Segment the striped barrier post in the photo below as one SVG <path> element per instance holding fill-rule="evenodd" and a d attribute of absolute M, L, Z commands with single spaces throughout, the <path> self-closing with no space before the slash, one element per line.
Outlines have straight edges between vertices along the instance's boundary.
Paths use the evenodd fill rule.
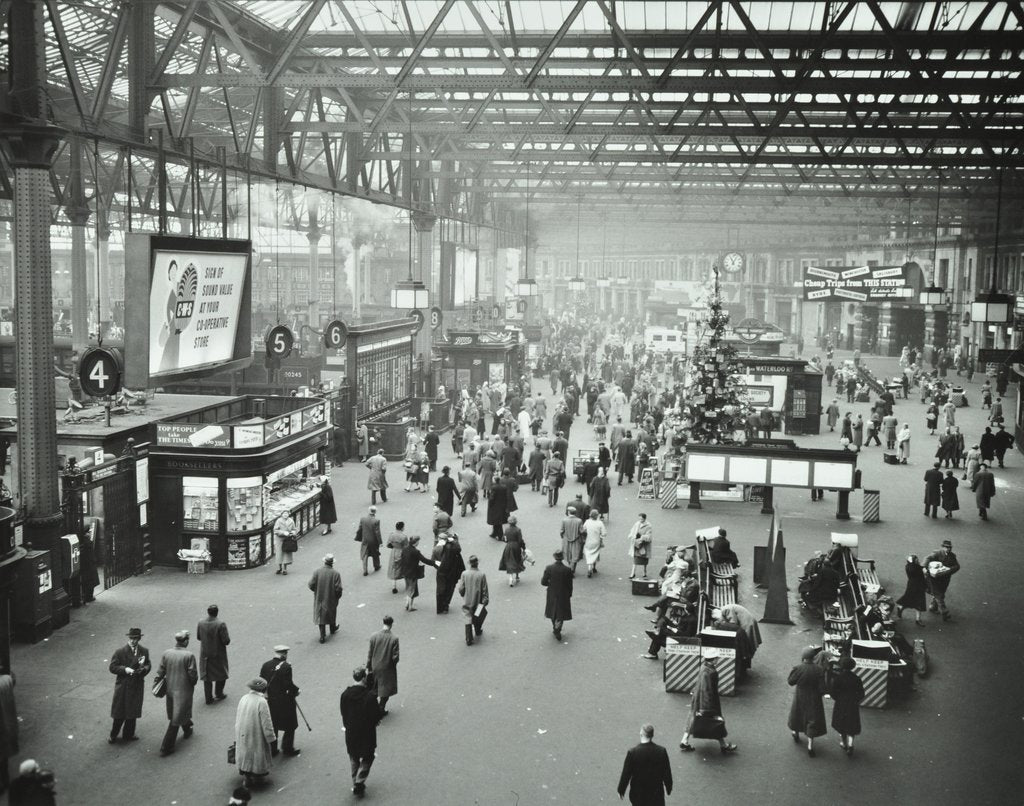
<path fill-rule="evenodd" d="M 856 666 L 853 671 L 861 680 L 866 694 L 860 703 L 861 707 L 878 708 L 885 708 L 887 704 L 888 672 L 888 661 L 866 658 L 856 658 Z"/>
<path fill-rule="evenodd" d="M 665 692 L 691 692 L 697 680 L 701 665 L 700 642 L 698 638 L 684 638 L 680 640 L 667 638 L 665 648 L 664 675 Z"/>
<path fill-rule="evenodd" d="M 880 522 L 880 491 L 864 489 L 863 494 L 863 508 L 862 523 L 876 523 Z"/>
<path fill-rule="evenodd" d="M 722 647 L 709 648 L 713 657 L 717 657 L 716 669 L 719 675 L 719 693 L 724 696 L 731 696 L 736 694 L 736 667 L 737 663 L 736 650 Z"/>
<path fill-rule="evenodd" d="M 663 481 L 661 488 L 661 509 L 674 509 L 678 508 L 677 498 L 678 496 L 678 483 L 675 479 Z"/>

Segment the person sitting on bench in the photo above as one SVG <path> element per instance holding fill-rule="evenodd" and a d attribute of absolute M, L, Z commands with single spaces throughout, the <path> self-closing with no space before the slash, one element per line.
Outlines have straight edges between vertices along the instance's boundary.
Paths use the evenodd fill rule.
<path fill-rule="evenodd" d="M 828 563 L 819 550 L 805 565 L 804 574 L 800 579 L 798 589 L 803 606 L 819 609 L 835 601 L 838 594 L 841 577 L 829 562 Z"/>
<path fill-rule="evenodd" d="M 658 659 L 658 652 L 665 644 L 668 637 L 678 638 L 696 636 L 698 630 L 697 619 L 697 610 L 694 604 L 684 601 L 674 601 L 668 609 L 666 618 L 659 620 L 659 624 L 655 628 L 646 630 L 646 634 L 651 640 L 647 653 L 640 657 L 646 659 Z"/>
<path fill-rule="evenodd" d="M 730 542 L 727 537 L 727 531 L 723 528 L 719 528 L 717 537 L 715 538 L 710 547 L 710 560 L 713 565 L 720 564 L 726 564 L 730 565 L 734 568 L 739 568 L 739 564 L 737 555 L 731 548 Z"/>

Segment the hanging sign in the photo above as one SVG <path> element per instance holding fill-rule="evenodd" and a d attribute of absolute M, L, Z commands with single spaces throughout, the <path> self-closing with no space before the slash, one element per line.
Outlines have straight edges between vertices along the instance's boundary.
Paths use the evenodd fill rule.
<path fill-rule="evenodd" d="M 122 365 L 121 357 L 118 351 L 111 348 L 99 347 L 93 347 L 86 350 L 80 360 L 78 373 L 83 392 L 92 397 L 101 397 L 116 394 L 121 388 Z"/>
<path fill-rule="evenodd" d="M 413 329 L 415 333 L 419 333 L 421 330 L 425 322 L 425 317 L 422 311 L 418 309 L 411 309 L 408 316 L 414 319 L 415 323 Z"/>
<path fill-rule="evenodd" d="M 803 279 L 804 300 L 813 301 L 842 298 L 859 302 L 884 299 L 909 298 L 914 296 L 913 281 L 920 278 L 920 271 L 914 263 L 901 266 L 869 266 L 828 268 L 810 267 L 805 268 Z"/>
<path fill-rule="evenodd" d="M 347 329 L 343 322 L 339 320 L 332 320 L 326 327 L 324 331 L 324 344 L 327 349 L 338 349 L 344 346 L 347 340 Z"/>
<path fill-rule="evenodd" d="M 294 344 L 294 336 L 289 328 L 284 325 L 279 325 L 270 329 L 265 340 L 265 345 L 267 354 L 279 359 L 286 358 L 292 351 Z"/>
<path fill-rule="evenodd" d="M 432 330 L 436 331 L 443 323 L 443 313 L 440 307 L 432 306 L 429 312 L 430 326 Z"/>

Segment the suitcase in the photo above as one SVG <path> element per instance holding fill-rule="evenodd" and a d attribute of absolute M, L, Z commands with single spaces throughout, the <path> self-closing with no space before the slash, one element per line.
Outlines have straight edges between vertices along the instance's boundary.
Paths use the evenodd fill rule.
<path fill-rule="evenodd" d="M 632 595 L 639 596 L 650 596 L 657 597 L 659 594 L 659 580 L 641 580 L 635 579 L 631 581 L 631 589 Z"/>
<path fill-rule="evenodd" d="M 883 454 L 884 463 L 889 464 L 895 465 L 899 464 L 898 456 L 896 452 L 885 451 Z"/>
<path fill-rule="evenodd" d="M 518 473 L 516 479 L 518 485 L 522 486 L 531 484 L 531 479 L 530 474 L 526 473 Z"/>

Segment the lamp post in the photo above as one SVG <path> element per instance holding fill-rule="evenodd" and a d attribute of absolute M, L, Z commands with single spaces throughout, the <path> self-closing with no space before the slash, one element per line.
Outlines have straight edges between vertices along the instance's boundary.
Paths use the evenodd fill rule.
<path fill-rule="evenodd" d="M 920 304 L 927 306 L 935 306 L 942 305 L 945 301 L 945 290 L 937 284 L 937 268 L 938 264 L 937 251 L 941 190 L 941 172 L 938 179 L 933 247 L 931 285 L 921 290 L 919 297 Z"/>
<path fill-rule="evenodd" d="M 568 285 L 569 291 L 575 296 L 573 301 L 575 305 L 579 305 L 578 295 L 583 293 L 586 289 L 586 281 L 580 274 L 580 245 L 581 223 L 581 207 L 582 193 L 578 194 L 577 209 L 576 245 L 575 266 L 575 276 L 569 280 Z"/>
<path fill-rule="evenodd" d="M 1014 299 L 1011 295 L 999 293 L 997 287 L 1000 228 L 1003 176 L 1004 168 L 1000 167 L 998 179 L 997 204 L 994 245 L 992 261 L 991 286 L 988 293 L 980 293 L 971 304 L 971 318 L 972 322 L 1003 324 L 1008 322 L 1013 309 Z"/>
<path fill-rule="evenodd" d="M 529 298 L 538 296 L 539 292 L 538 285 L 529 275 L 530 229 L 530 161 L 526 162 L 526 191 L 525 214 L 524 261 L 523 276 L 517 281 L 516 292 L 518 296 Z"/>
<path fill-rule="evenodd" d="M 398 282 L 396 286 L 391 292 L 391 307 L 410 310 L 426 308 L 429 304 L 429 293 L 423 281 L 413 279 L 413 240 L 414 236 L 413 207 L 413 173 L 414 158 L 412 100 L 412 92 L 409 93 L 409 103 L 408 157 L 406 167 L 409 176 L 408 189 L 408 274 L 406 280 Z"/>

